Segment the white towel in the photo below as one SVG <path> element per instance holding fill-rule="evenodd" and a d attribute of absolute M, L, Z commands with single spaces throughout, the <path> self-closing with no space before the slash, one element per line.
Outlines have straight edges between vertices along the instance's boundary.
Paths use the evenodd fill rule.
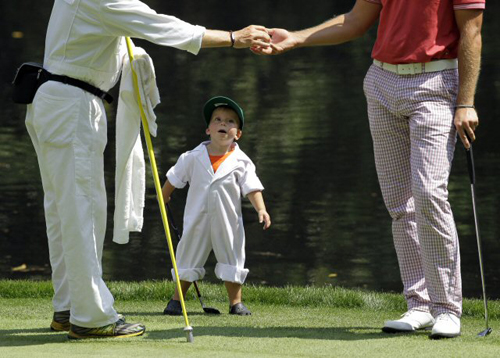
<path fill-rule="evenodd" d="M 125 244 L 129 242 L 129 231 L 142 231 L 143 221 L 143 211 L 145 204 L 145 186 L 146 188 L 144 154 L 140 137 L 141 123 L 140 109 L 134 91 L 133 79 L 128 55 L 124 57 L 116 122 L 116 165 L 115 188 L 115 207 L 113 241 L 120 244 Z M 134 47 L 134 57 L 133 66 L 138 78 L 141 99 L 151 135 L 156 136 L 157 127 L 155 114 L 153 110 L 160 101 L 156 80 L 153 62 L 149 56 L 142 48 Z"/>

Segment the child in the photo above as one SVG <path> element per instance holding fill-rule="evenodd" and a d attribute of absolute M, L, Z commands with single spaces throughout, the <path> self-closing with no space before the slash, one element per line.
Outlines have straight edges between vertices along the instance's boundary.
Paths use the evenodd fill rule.
<path fill-rule="evenodd" d="M 176 257 L 183 295 L 185 294 L 193 281 L 201 280 L 205 274 L 204 265 L 211 251 L 214 251 L 217 261 L 215 273 L 218 278 L 224 281 L 228 294 L 230 306 L 229 314 L 250 315 L 250 311 L 242 302 L 242 287 L 249 270 L 244 268 L 245 256 L 245 235 L 243 225 L 241 206 L 241 196 L 247 196 L 258 214 L 259 222 L 264 224 L 263 228 L 268 229 L 272 223 L 266 210 L 262 194 L 263 187 L 256 174 L 254 164 L 239 148 L 236 142 L 241 137 L 244 120 L 243 111 L 237 103 L 226 97 L 219 96 L 211 99 L 205 104 L 203 112 L 207 125 L 206 134 L 210 136 L 210 140 L 202 143 L 194 149 L 181 155 L 176 164 L 167 172 L 167 180 L 163 187 L 163 198 L 167 204 L 174 188 L 182 188 L 189 183 L 189 187 L 184 218 L 184 231 L 177 249 Z M 164 310 L 164 314 L 173 315 L 182 315 L 179 294 L 176 287 L 174 295 Z"/>

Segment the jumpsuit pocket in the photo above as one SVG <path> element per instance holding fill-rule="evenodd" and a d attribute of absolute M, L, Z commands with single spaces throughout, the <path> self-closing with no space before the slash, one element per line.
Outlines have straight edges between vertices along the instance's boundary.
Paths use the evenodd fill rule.
<path fill-rule="evenodd" d="M 64 98 L 52 96 L 38 90 L 33 107 L 33 125 L 37 136 L 40 143 L 47 144 L 58 147 L 63 147 L 71 144 L 74 138 L 77 124 L 77 120 L 79 108 L 79 100 L 74 98 Z"/>
<path fill-rule="evenodd" d="M 76 191 L 76 195 L 81 196 L 91 196 L 92 180 L 92 161 L 90 157 L 75 155 L 75 173 Z"/>

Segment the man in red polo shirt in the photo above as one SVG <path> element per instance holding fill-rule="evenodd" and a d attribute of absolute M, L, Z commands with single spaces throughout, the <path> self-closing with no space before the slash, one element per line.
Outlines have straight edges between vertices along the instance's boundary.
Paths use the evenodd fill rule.
<path fill-rule="evenodd" d="M 393 220 L 393 236 L 401 273 L 408 310 L 401 319 L 385 322 L 383 332 L 405 332 L 432 327 L 431 338 L 454 337 L 460 335 L 460 319 L 462 311 L 462 296 L 458 237 L 448 198 L 448 182 L 457 134 L 465 147 L 470 148 L 468 137 L 474 141 L 478 118 L 474 106 L 474 98 L 480 64 L 482 18 L 486 0 L 357 0 L 352 11 L 305 30 L 292 32 L 281 29 L 269 29 L 273 45 L 267 49 L 253 48 L 254 52 L 261 54 L 278 54 L 300 47 L 341 44 L 361 36 L 379 19 L 377 39 L 372 54 L 374 61 L 365 78 L 364 85 L 378 177 L 386 206 Z"/>

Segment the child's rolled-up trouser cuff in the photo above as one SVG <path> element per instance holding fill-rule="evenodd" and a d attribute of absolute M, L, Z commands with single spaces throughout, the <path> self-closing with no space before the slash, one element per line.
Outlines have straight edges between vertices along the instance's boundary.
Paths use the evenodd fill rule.
<path fill-rule="evenodd" d="M 235 266 L 225 264 L 217 263 L 215 269 L 215 273 L 217 277 L 223 281 L 225 281 L 242 284 L 244 283 L 249 272 L 249 269 L 241 269 Z"/>
<path fill-rule="evenodd" d="M 200 280 L 205 276 L 205 269 L 203 268 L 193 268 L 191 269 L 178 269 L 179 278 L 183 281 L 192 282 Z M 171 271 L 172 277 L 174 282 L 176 282 L 175 272 L 173 268 Z"/>

